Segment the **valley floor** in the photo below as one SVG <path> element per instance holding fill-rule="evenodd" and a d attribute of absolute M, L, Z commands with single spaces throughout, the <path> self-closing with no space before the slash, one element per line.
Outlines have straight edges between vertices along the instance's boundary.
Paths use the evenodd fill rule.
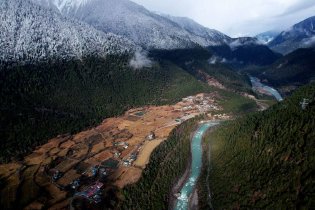
<path fill-rule="evenodd" d="M 1 205 L 7 209 L 14 208 L 38 209 L 45 206 L 54 209 L 66 208 L 71 200 L 72 195 L 88 199 L 96 204 L 101 201 L 93 197 L 98 193 L 94 192 L 88 196 L 89 189 L 101 182 L 102 188 L 114 187 L 121 188 L 128 184 L 136 183 L 141 176 L 142 171 L 148 163 L 151 154 L 156 147 L 165 140 L 173 129 L 179 124 L 204 112 L 223 110 L 216 102 L 216 93 L 211 94 L 200 94 L 185 98 L 177 104 L 169 106 L 150 106 L 130 110 L 120 117 L 106 119 L 98 126 L 74 135 L 61 135 L 51 140 L 46 144 L 37 148 L 21 162 L 14 162 L 0 165 L 0 178 L 6 180 L 5 188 L 1 192 Z M 213 119 L 228 119 L 228 115 L 221 114 L 209 116 Z"/>

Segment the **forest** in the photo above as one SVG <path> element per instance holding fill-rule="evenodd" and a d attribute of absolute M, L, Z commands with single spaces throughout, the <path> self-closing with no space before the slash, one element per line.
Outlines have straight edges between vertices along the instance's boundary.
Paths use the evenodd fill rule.
<path fill-rule="evenodd" d="M 294 51 L 280 58 L 275 62 L 273 64 L 266 67 L 248 67 L 242 70 L 243 73 L 248 73 L 248 74 L 256 76 L 265 82 L 269 83 L 273 86 L 279 89 L 283 88 L 282 92 L 286 95 L 291 95 L 294 90 L 298 87 L 305 85 L 315 80 L 315 73 L 314 69 L 315 61 L 314 59 L 315 55 L 315 50 L 312 48 L 303 48 Z"/>
<path fill-rule="evenodd" d="M 315 147 L 315 83 L 298 89 L 291 97 L 290 97 L 263 112 L 249 115 L 236 120 L 224 123 L 213 131 L 206 135 L 204 148 L 208 149 L 203 158 L 203 168 L 198 187 L 199 195 L 199 203 L 202 210 L 211 208 L 218 209 L 312 209 L 315 205 L 315 196 L 314 192 L 315 186 L 315 161 L 314 157 Z M 211 189 L 211 199 L 209 199 L 209 189 Z"/>
<path fill-rule="evenodd" d="M 205 62 L 206 55 L 197 60 L 195 53 L 197 49 L 193 49 L 176 54 L 172 58 L 165 59 L 168 52 L 157 54 L 151 54 L 152 66 L 139 69 L 134 69 L 129 66 L 130 55 L 112 55 L 105 58 L 87 57 L 81 60 L 52 60 L 34 64 L 2 65 L 0 69 L 0 95 L 1 99 L 0 110 L 0 124 L 1 130 L 0 137 L 2 146 L 0 150 L 0 162 L 6 162 L 14 159 L 18 160 L 35 147 L 44 143 L 49 139 L 61 134 L 77 132 L 99 123 L 105 118 L 120 115 L 128 109 L 145 105 L 153 105 L 172 104 L 184 97 L 202 92 L 218 91 L 200 80 L 197 76 L 182 64 L 191 60 L 195 62 Z M 213 72 L 218 79 L 225 78 L 221 82 L 228 86 L 232 83 L 247 84 L 246 90 L 250 90 L 246 79 L 234 72 L 230 71 L 219 73 L 212 70 L 206 70 L 209 74 Z M 243 99 L 238 95 L 226 92 L 227 96 L 235 99 L 232 103 L 236 102 L 240 105 L 253 102 Z M 180 54 L 182 57 L 179 63 L 177 59 Z M 207 53 L 202 50 L 198 55 Z"/>
<path fill-rule="evenodd" d="M 190 152 L 190 142 L 193 132 L 197 129 L 199 121 L 204 117 L 200 116 L 185 122 L 178 126 L 172 131 L 167 140 L 163 142 L 160 146 L 155 149 L 150 158 L 150 162 L 144 170 L 141 179 L 136 184 L 130 185 L 124 188 L 122 193 L 123 197 L 117 208 L 129 210 L 134 209 L 150 209 L 155 210 L 168 209 L 172 186 L 177 182 L 184 172 L 189 162 Z"/>

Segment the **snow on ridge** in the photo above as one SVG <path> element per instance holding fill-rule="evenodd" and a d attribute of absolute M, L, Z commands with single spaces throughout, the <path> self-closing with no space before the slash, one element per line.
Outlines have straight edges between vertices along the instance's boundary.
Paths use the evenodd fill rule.
<path fill-rule="evenodd" d="M 46 60 L 50 58 L 55 58 L 70 59 L 75 58 L 80 59 L 85 56 L 94 55 L 101 57 L 105 57 L 109 54 L 116 54 L 133 53 L 136 47 L 133 43 L 125 38 L 109 33 L 105 33 L 98 31 L 92 27 L 80 22 L 66 18 L 57 13 L 34 4 L 27 0 L 8 0 L 0 5 L 0 60 L 3 62 L 23 62 L 28 63 Z"/>
<path fill-rule="evenodd" d="M 273 40 L 269 43 L 268 44 L 271 49 L 275 51 L 283 54 L 287 54 L 299 48 L 312 47 L 314 47 L 315 45 L 314 39 L 315 35 L 314 25 L 315 21 L 315 16 L 308 18 L 294 25 L 283 31 Z"/>
<path fill-rule="evenodd" d="M 187 17 L 177 17 L 169 15 L 162 14 L 163 17 L 165 17 L 179 25 L 182 29 L 186 30 L 194 36 L 191 40 L 196 40 L 197 43 L 204 46 L 213 46 L 225 44 L 231 41 L 231 38 L 224 34 L 214 29 L 210 29 L 194 21 L 194 20 Z"/>
<path fill-rule="evenodd" d="M 76 10 L 80 7 L 84 5 L 91 0 L 52 0 L 52 3 L 57 7 L 60 12 L 64 9 L 75 8 Z"/>
<path fill-rule="evenodd" d="M 190 25 L 191 31 L 187 28 L 183 27 L 179 24 L 164 16 L 150 11 L 146 9 L 142 6 L 128 0 L 49 0 L 63 15 L 83 21 L 91 25 L 97 29 L 106 32 L 112 32 L 112 33 L 124 36 L 145 48 L 150 49 L 172 49 L 192 47 L 198 45 L 205 46 L 222 44 L 228 39 L 227 36 L 217 31 L 206 28 L 193 21 Z M 47 5 L 47 0 L 33 0 Z"/>

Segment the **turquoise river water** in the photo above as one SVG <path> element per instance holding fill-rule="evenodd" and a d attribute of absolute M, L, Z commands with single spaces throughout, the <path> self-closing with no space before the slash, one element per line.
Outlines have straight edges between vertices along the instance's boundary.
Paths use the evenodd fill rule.
<path fill-rule="evenodd" d="M 250 80 L 252 84 L 253 88 L 253 89 L 258 88 L 262 89 L 272 95 L 278 100 L 276 101 L 282 101 L 283 99 L 279 92 L 275 89 L 260 82 L 260 80 L 258 78 L 250 76 Z"/>
<path fill-rule="evenodd" d="M 196 183 L 201 171 L 202 161 L 202 138 L 204 134 L 209 128 L 219 124 L 218 122 L 208 122 L 206 123 L 201 125 L 194 135 L 191 144 L 192 162 L 189 177 L 186 181 L 186 182 L 180 191 L 180 195 L 177 199 L 176 204 L 174 210 L 184 210 L 188 209 L 189 203 L 189 199 L 195 187 Z"/>

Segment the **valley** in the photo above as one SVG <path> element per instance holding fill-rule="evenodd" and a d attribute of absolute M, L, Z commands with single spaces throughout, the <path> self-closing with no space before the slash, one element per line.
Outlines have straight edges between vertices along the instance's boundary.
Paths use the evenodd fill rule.
<path fill-rule="evenodd" d="M 287 208 L 292 209 L 312 209 L 314 204 L 314 148 L 314 117 L 315 85 L 312 84 L 301 88 L 282 102 L 275 105 L 263 112 L 251 114 L 238 120 L 226 122 L 206 136 L 204 146 L 208 152 L 203 157 L 204 172 L 199 184 L 198 193 L 204 196 L 199 197 L 200 209 L 209 209 L 211 205 L 216 209 L 248 208 L 277 209 Z M 211 192 L 206 186 L 206 182 L 211 188 Z M 208 198 L 209 193 L 212 199 Z M 211 170 L 208 169 L 211 164 Z"/>
<path fill-rule="evenodd" d="M 253 90 L 256 91 L 261 94 L 273 96 L 278 102 L 283 101 L 283 99 L 279 92 L 275 89 L 262 83 L 261 82 L 258 78 L 249 76 L 251 77 L 250 78 L 252 85 Z"/>
<path fill-rule="evenodd" d="M 0 210 L 161 210 L 266 209 L 293 209 L 300 210 L 313 209 L 315 205 L 315 155 L 315 82 L 315 5 L 311 2 L 274 0 L 254 2 L 249 0 L 230 1 L 228 7 L 223 1 L 183 0 L 179 4 L 174 2 L 131 0 L 6 0 L 0 2 Z"/>
<path fill-rule="evenodd" d="M 219 124 L 219 121 L 210 121 L 208 122 L 202 122 L 192 138 L 191 147 L 192 158 L 191 163 L 191 168 L 186 170 L 190 171 L 188 176 L 183 180 L 186 182 L 181 184 L 182 188 L 178 190 L 175 194 L 176 199 L 173 204 L 174 206 L 172 209 L 178 210 L 183 209 L 188 209 L 188 207 L 193 208 L 199 205 L 197 201 L 196 203 L 196 198 L 194 198 L 196 194 L 195 190 L 196 188 L 196 183 L 199 178 L 200 173 L 202 165 L 202 138 L 205 132 L 210 128 L 215 126 Z"/>
<path fill-rule="evenodd" d="M 7 197 L 0 202 L 6 208 L 20 208 L 26 205 L 25 209 L 40 209 L 45 206 L 53 209 L 60 208 L 66 208 L 73 199 L 80 198 L 79 194 L 99 181 L 104 182 L 104 190 L 107 191 L 111 188 L 122 188 L 127 185 L 137 182 L 141 176 L 143 170 L 148 163 L 152 151 L 168 138 L 171 131 L 178 125 L 203 113 L 217 113 L 223 109 L 218 102 L 219 95 L 213 93 L 209 94 L 200 94 L 183 98 L 181 102 L 171 106 L 151 106 L 129 110 L 123 116 L 104 120 L 99 126 L 73 135 L 62 135 L 50 140 L 42 146 L 38 147 L 21 161 L 0 165 L 0 177 L 8 180 L 6 188 L 1 191 L 1 197 Z M 35 189 L 20 201 L 16 200 L 21 193 L 31 185 L 36 185 Z M 224 120 L 232 117 L 225 114 L 208 114 L 208 119 Z M 97 204 L 102 200 L 93 200 L 92 195 L 90 199 Z"/>

